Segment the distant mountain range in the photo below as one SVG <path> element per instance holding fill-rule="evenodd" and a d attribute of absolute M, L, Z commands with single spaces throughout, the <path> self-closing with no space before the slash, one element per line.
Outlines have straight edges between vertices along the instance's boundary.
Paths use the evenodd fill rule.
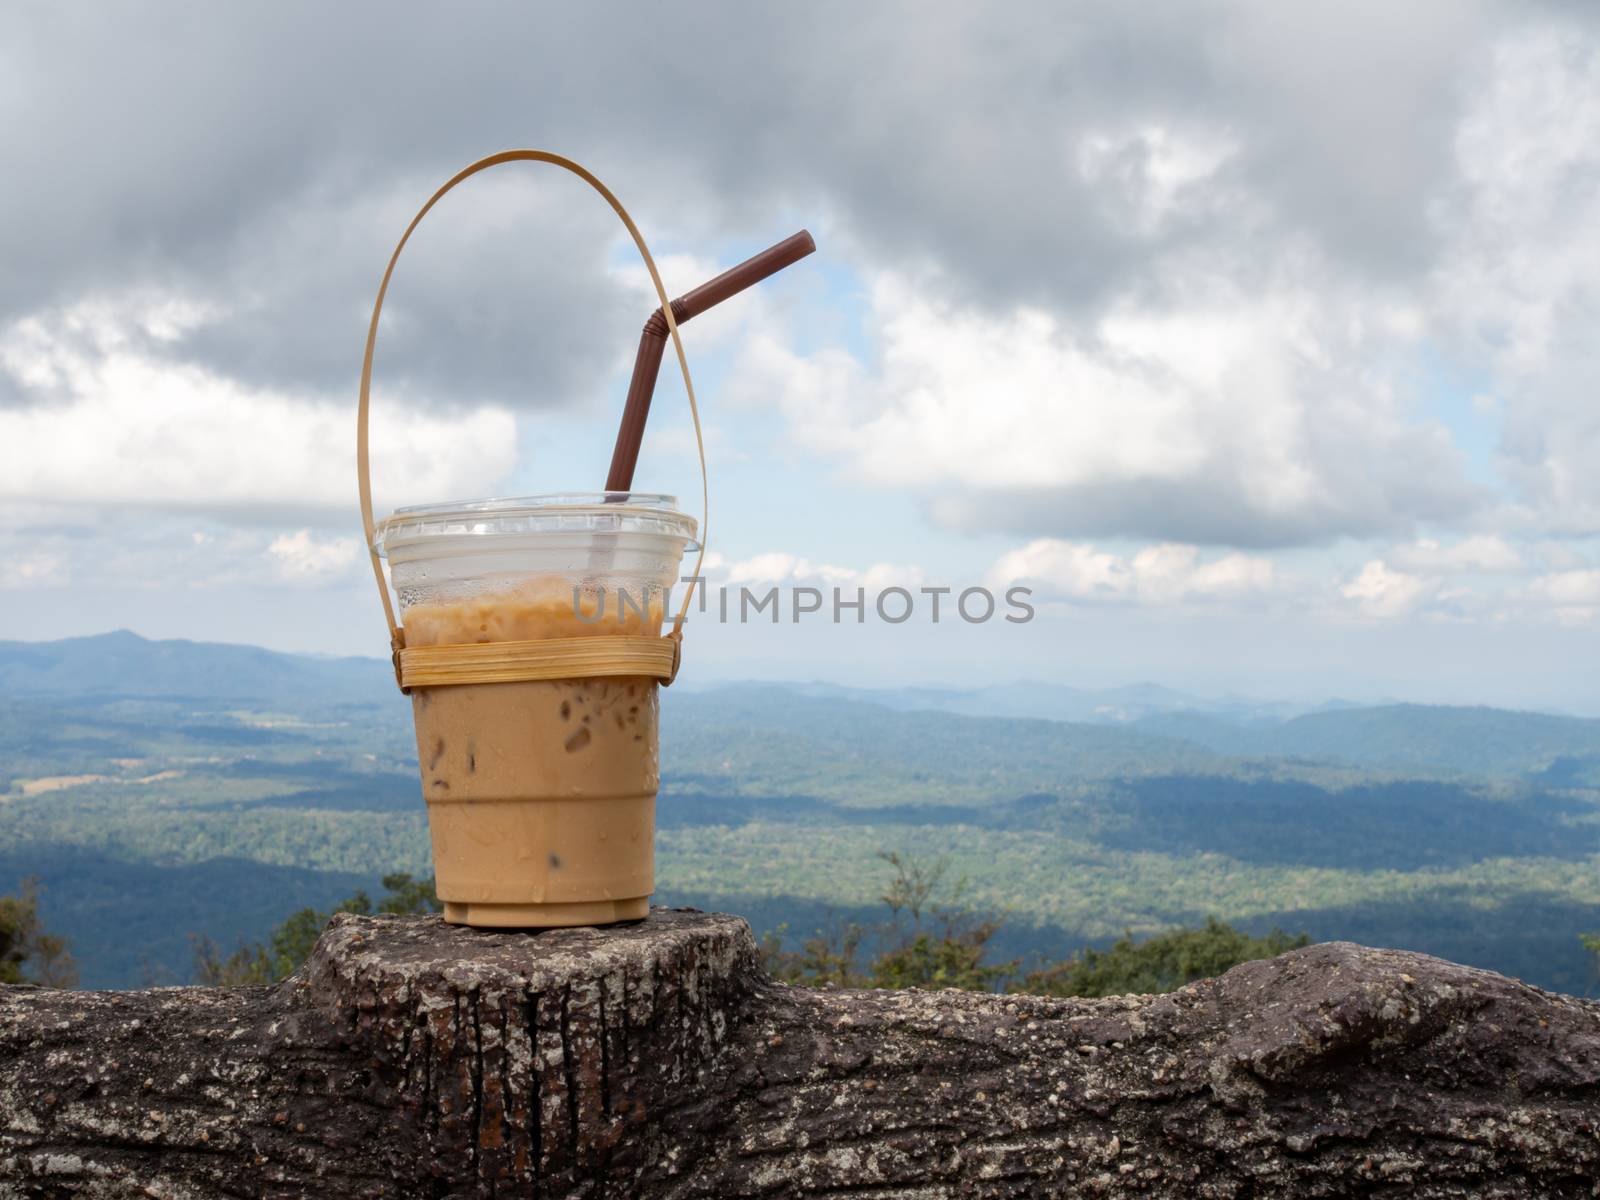
<path fill-rule="evenodd" d="M 1482 708 L 1407 705 L 1302 707 L 1198 698 L 1148 684 L 1097 692 L 1040 684 L 949 691 L 747 683 L 675 687 L 663 702 L 662 792 L 657 814 L 659 899 L 743 913 L 761 930 L 799 939 L 839 919 L 879 920 L 884 850 L 947 862 L 976 907 L 1008 914 L 997 955 L 1066 955 L 1084 943 L 1221 916 L 1259 933 L 1272 926 L 1433 952 L 1572 991 L 1589 987 L 1590 962 L 1576 935 L 1600 929 L 1600 720 Z M 327 659 L 118 633 L 51 643 L 0 643 L 0 894 L 38 876 L 48 926 L 70 937 L 91 984 L 185 979 L 193 932 L 232 946 L 238 937 L 259 938 L 300 905 L 327 906 L 391 870 L 427 871 L 430 859 L 409 717 L 387 661 Z"/>
<path fill-rule="evenodd" d="M 850 738 L 849 706 L 863 704 L 898 712 L 1045 721 L 1099 727 L 1074 735 L 1075 754 L 1108 754 L 1119 763 L 1144 753 L 1152 762 L 1195 766 L 1194 750 L 1228 758 L 1287 759 L 1434 773 L 1529 777 L 1554 786 L 1600 779 L 1600 720 L 1490 708 L 1411 705 L 1360 706 L 1338 700 L 1315 706 L 1235 698 L 1209 699 L 1148 683 L 1098 690 L 1026 682 L 969 689 L 868 689 L 815 683 L 719 684 L 680 689 L 668 717 L 796 734 L 817 722 L 832 738 Z M 396 703 L 391 666 L 381 659 L 290 655 L 249 646 L 172 640 L 154 641 L 120 631 L 51 642 L 0 642 L 0 694 L 16 697 L 86 698 L 154 697 L 310 709 L 330 705 Z"/>
<path fill-rule="evenodd" d="M 1211 716 L 1234 724 L 1271 725 L 1307 713 L 1359 707 L 1347 701 L 1334 700 L 1314 705 L 1236 697 L 1206 698 L 1146 682 L 1108 689 L 1082 689 L 1064 685 L 1023 682 L 966 689 L 914 687 L 894 689 L 867 689 L 815 682 L 780 685 L 806 696 L 872 703 L 903 711 L 939 711 L 968 716 L 1047 719 L 1095 724 L 1127 724 L 1158 714 L 1180 713 Z"/>
<path fill-rule="evenodd" d="M 1493 776 L 1540 776 L 1543 783 L 1558 786 L 1582 776 L 1600 783 L 1600 720 L 1481 707 L 1389 705 L 1305 714 L 1273 726 L 1245 726 L 1206 714 L 1171 712 L 1147 716 L 1132 724 L 1136 730 L 1192 742 L 1231 757 L 1336 761 L 1360 766 Z"/>
<path fill-rule="evenodd" d="M 125 630 L 106 634 L 47 642 L 0 641 L 0 693 L 21 697 L 149 697 L 227 700 L 255 703 L 286 701 L 362 702 L 376 700 L 394 689 L 391 664 L 372 658 L 328 658 L 284 654 L 252 646 L 172 640 L 151 641 Z"/>

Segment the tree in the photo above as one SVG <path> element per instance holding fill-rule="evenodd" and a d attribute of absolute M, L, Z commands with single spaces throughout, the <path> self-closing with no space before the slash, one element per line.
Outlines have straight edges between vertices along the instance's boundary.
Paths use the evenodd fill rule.
<path fill-rule="evenodd" d="M 261 943 L 247 944 L 242 941 L 231 955 L 223 958 L 215 940 L 203 935 L 191 935 L 194 981 L 197 985 L 212 987 L 229 987 L 271 984 L 276 980 L 270 956 Z"/>
<path fill-rule="evenodd" d="M 762 961 L 769 973 L 785 982 L 813 986 L 993 990 L 1015 971 L 1016 964 L 985 965 L 989 942 L 1002 925 L 999 918 L 975 915 L 966 904 L 966 879 L 947 884 L 947 860 L 927 861 L 891 851 L 877 855 L 895 871 L 880 898 L 889 911 L 889 919 L 875 927 L 847 921 L 816 932 L 792 952 L 781 947 L 786 925 L 765 936 L 760 945 Z M 857 961 L 862 945 L 870 940 L 884 948 L 863 971 Z"/>
<path fill-rule="evenodd" d="M 856 961 L 860 946 L 869 931 L 857 922 L 844 922 L 816 932 L 802 943 L 798 951 L 783 950 L 782 943 L 787 923 L 763 936 L 759 949 L 763 967 L 774 977 L 788 983 L 817 987 L 832 985 L 847 987 L 869 986 L 868 980 L 859 972 Z"/>
<path fill-rule="evenodd" d="M 1580 941 L 1584 948 L 1596 957 L 1594 965 L 1597 974 L 1600 974 L 1600 933 L 1579 934 Z"/>
<path fill-rule="evenodd" d="M 1019 961 L 988 962 L 992 941 L 1003 925 L 1000 916 L 975 912 L 968 901 L 967 880 L 947 881 L 947 860 L 929 861 L 884 851 L 877 856 L 894 870 L 881 897 L 890 919 L 873 927 L 847 921 L 816 932 L 795 951 L 782 948 L 786 925 L 765 936 L 760 945 L 762 963 L 770 974 L 787 983 L 817 986 L 975 990 L 1086 997 L 1167 992 L 1199 979 L 1214 977 L 1243 962 L 1271 957 L 1310 944 L 1307 935 L 1293 937 L 1275 929 L 1263 937 L 1252 937 L 1210 916 L 1201 928 L 1175 930 L 1135 943 L 1130 933 L 1106 950 L 1085 949 L 1077 958 L 1044 964 L 1019 977 Z M 857 962 L 864 943 L 883 947 L 864 969 Z M 1600 934 L 1584 943 L 1600 953 Z"/>
<path fill-rule="evenodd" d="M 1271 957 L 1310 944 L 1307 935 L 1290 936 L 1277 929 L 1260 938 L 1250 936 L 1210 916 L 1202 928 L 1173 930 L 1136 943 L 1129 933 L 1104 952 L 1086 948 L 1078 959 L 1046 965 L 1029 973 L 1014 990 L 1034 994 L 1087 997 L 1169 992 L 1195 980 L 1217 976 L 1242 962 Z"/>
<path fill-rule="evenodd" d="M 51 988 L 72 988 L 78 981 L 78 972 L 64 938 L 44 932 L 38 913 L 38 880 L 32 877 L 23 880 L 16 896 L 0 896 L 0 983 L 32 983 Z"/>
<path fill-rule="evenodd" d="M 880 852 L 879 858 L 894 868 L 895 874 L 881 899 L 891 912 L 892 945 L 873 962 L 870 979 L 875 987 L 936 989 L 948 987 L 988 991 L 997 990 L 1016 969 L 1017 963 L 985 965 L 989 944 L 1003 923 L 997 916 L 976 914 L 967 903 L 968 882 L 964 877 L 946 885 L 947 859 L 929 863 L 893 852 Z"/>
<path fill-rule="evenodd" d="M 241 942 L 233 953 L 224 959 L 214 941 L 202 935 L 193 937 L 195 982 L 208 986 L 239 986 L 271 984 L 289 976 L 306 960 L 332 914 L 307 907 L 293 913 L 271 933 L 267 944 Z M 407 872 L 386 874 L 381 881 L 386 893 L 375 909 L 379 914 L 414 915 L 440 911 L 432 878 L 416 880 Z M 359 890 L 332 911 L 371 916 L 375 907 L 364 890 Z"/>
<path fill-rule="evenodd" d="M 986 991 L 996 990 L 1015 971 L 1016 963 L 985 965 L 987 942 L 999 928 L 998 921 L 984 921 L 957 936 L 939 936 L 926 932 L 916 933 L 906 944 L 884 952 L 872 965 L 871 984 L 876 987 L 938 989 L 950 987 Z"/>

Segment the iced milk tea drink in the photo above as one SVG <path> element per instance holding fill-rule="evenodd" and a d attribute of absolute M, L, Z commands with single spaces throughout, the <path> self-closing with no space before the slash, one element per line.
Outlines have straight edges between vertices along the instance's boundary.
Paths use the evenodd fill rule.
<path fill-rule="evenodd" d="M 611 676 L 565 680 L 460 684 L 412 689 L 418 753 L 439 895 L 448 921 L 476 926 L 529 927 L 601 924 L 646 916 L 653 883 L 653 833 L 659 776 L 657 679 L 650 677 Z M 379 526 L 378 541 L 390 564 L 407 647 L 661 633 L 667 597 L 697 526 L 667 495 L 599 493 L 403 508 Z"/>

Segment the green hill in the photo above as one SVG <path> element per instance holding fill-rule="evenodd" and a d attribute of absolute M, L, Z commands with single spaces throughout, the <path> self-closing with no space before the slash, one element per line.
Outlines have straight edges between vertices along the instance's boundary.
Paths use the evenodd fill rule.
<path fill-rule="evenodd" d="M 975 907 L 1007 914 L 999 952 L 1063 958 L 1082 945 L 1219 917 L 1257 933 L 1272 927 L 1428 951 L 1573 991 L 1591 986 L 1577 932 L 1600 927 L 1600 782 L 1592 777 L 1597 722 L 1493 710 L 1402 706 L 1322 712 L 1254 726 L 1190 711 L 1119 724 L 972 716 L 930 709 L 921 695 L 894 706 L 802 688 L 742 685 L 665 694 L 657 898 L 746 913 L 760 932 L 785 925 L 792 938 L 838 918 L 872 919 L 883 885 L 880 850 L 948 860 Z M 383 663 L 295 658 L 242 647 L 147 642 L 124 634 L 41 646 L 0 644 L 0 671 L 16 688 L 0 693 L 0 893 L 31 873 L 44 879 L 43 916 L 78 947 L 85 983 L 111 987 L 185 975 L 191 932 L 230 946 L 305 904 L 324 906 L 392 869 L 427 873 L 428 845 L 408 710 Z"/>
<path fill-rule="evenodd" d="M 663 737 L 672 748 L 674 769 L 710 788 L 730 780 L 746 793 L 817 795 L 848 804 L 964 802 L 1070 788 L 1077 783 L 1113 776 L 1210 769 L 1218 764 L 1219 755 L 1193 743 L 1116 726 L 1086 725 L 1034 719 L 976 718 L 929 711 L 899 711 L 861 702 L 811 698 L 777 686 L 742 685 L 668 697 L 663 704 Z"/>
<path fill-rule="evenodd" d="M 1148 733 L 1187 740 L 1221 754 L 1241 757 L 1304 758 L 1366 766 L 1485 776 L 1527 776 L 1556 769 L 1593 778 L 1600 769 L 1600 720 L 1478 707 L 1391 705 L 1306 714 L 1272 727 L 1244 727 L 1211 716 L 1174 712 L 1142 719 L 1133 727 Z"/>

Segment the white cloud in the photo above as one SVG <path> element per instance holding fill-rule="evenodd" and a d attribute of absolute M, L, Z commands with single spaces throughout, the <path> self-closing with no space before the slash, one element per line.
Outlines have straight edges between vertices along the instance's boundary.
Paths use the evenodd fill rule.
<path fill-rule="evenodd" d="M 916 588 L 922 584 L 926 573 L 918 566 L 878 562 L 864 569 L 817 563 L 787 552 L 773 551 L 756 555 L 746 559 L 729 562 L 716 555 L 708 555 L 705 572 L 709 578 L 715 571 L 720 577 L 712 581 L 731 587 L 767 584 L 783 586 L 862 587 L 871 595 L 890 587 Z"/>
<path fill-rule="evenodd" d="M 1270 596 L 1303 605 L 1308 645 L 1337 613 L 1590 620 L 1593 554 L 1574 534 L 1600 530 L 1600 338 L 1600 44 L 1582 6 L 1358 1 L 1353 7 L 1048 5 L 999 26 L 974 6 L 841 8 L 825 22 L 806 9 L 688 10 L 670 29 L 618 32 L 599 15 L 572 15 L 559 39 L 537 38 L 539 14 L 497 13 L 490 54 L 445 13 L 377 59 L 359 17 L 322 14 L 312 60 L 290 8 L 225 11 L 170 29 L 127 12 L 86 24 L 43 17 L 20 31 L 32 74 L 11 81 L 46 119 L 18 124 L 1 228 L 13 267 L 0 282 L 0 499 L 57 504 L 49 519 L 0 520 L 7 585 L 250 586 L 362 573 L 353 525 L 348 382 L 382 261 L 416 204 L 499 115 L 505 133 L 531 111 L 561 116 L 655 241 L 674 293 L 801 223 L 818 231 L 822 255 L 688 326 L 689 352 L 748 350 L 743 369 L 711 357 L 703 385 L 723 374 L 777 419 L 707 387 L 714 461 L 762 460 L 775 424 L 788 423 L 777 458 L 798 444 L 867 485 L 913 493 L 948 528 L 1008 533 L 1006 563 L 1073 601 L 1249 607 Z M 373 426 L 381 504 L 485 494 L 509 468 L 517 425 L 496 407 L 445 415 L 474 396 L 571 412 L 617 387 L 651 297 L 608 212 L 570 179 L 512 169 L 462 188 L 423 228 L 397 276 L 380 353 L 380 395 Z M 775 553 L 711 568 L 750 582 L 882 587 L 923 576 L 912 566 L 849 567 Z M 1434 400 L 1451 421 L 1504 426 L 1495 471 L 1517 507 L 1468 476 Z M 672 53 L 708 43 L 735 47 L 722 72 L 673 80 L 674 104 L 623 104 L 638 120 L 615 122 L 616 98 L 659 96 Z M 693 468 L 669 353 L 648 460 Z M 1326 543 L 1345 534 L 1362 540 L 1351 560 L 1206 551 Z M 801 470 L 777 482 L 835 520 L 857 511 Z M 734 545 L 761 534 L 762 510 L 723 503 Z M 410 112 L 419 64 L 448 85 Z M 298 80 L 263 110 L 263 79 Z M 217 50 L 245 42 L 262 50 L 237 63 Z M 1284 561 L 1305 565 L 1312 586 L 1282 576 Z M 927 554 L 968 554 L 948 539 Z"/>
<path fill-rule="evenodd" d="M 36 551 L 6 554 L 0 562 L 0 588 L 9 589 L 64 586 L 71 582 L 71 574 L 66 556 L 60 554 Z"/>
<path fill-rule="evenodd" d="M 1576 569 L 1549 573 L 1532 580 L 1526 591 L 1527 598 L 1536 606 L 1545 608 L 1558 622 L 1575 625 L 1588 624 L 1600 617 L 1600 569 Z"/>
<path fill-rule="evenodd" d="M 1193 220 L 1193 206 L 1215 207 L 1222 198 L 1216 190 L 1203 187 L 1240 148 L 1235 140 L 1213 129 L 1182 130 L 1169 125 L 1150 124 L 1126 133 L 1095 128 L 1080 135 L 1075 156 L 1079 173 L 1102 196 L 1102 217 L 1110 224 L 1145 237 L 1158 233 L 1177 215 Z"/>
<path fill-rule="evenodd" d="M 267 551 L 276 561 L 280 575 L 285 579 L 298 582 L 326 582 L 346 577 L 358 560 L 361 544 L 357 537 L 318 539 L 306 528 L 278 536 L 267 546 Z"/>
<path fill-rule="evenodd" d="M 1565 571 L 1585 565 L 1587 560 L 1570 544 L 1556 540 L 1547 540 L 1537 544 L 1535 550 L 1540 565 L 1548 572 Z"/>
<path fill-rule="evenodd" d="M 885 488 L 944 489 L 931 510 L 947 524 L 1053 534 L 1086 533 L 1191 542 L 1273 545 L 1374 532 L 1463 516 L 1481 499 L 1462 473 L 1463 458 L 1442 425 L 1414 420 L 1389 379 L 1366 364 L 1393 352 L 1392 305 L 1366 312 L 1315 259 L 1289 263 L 1277 285 L 1255 295 L 1203 260 L 1173 265 L 1175 297 L 1164 302 L 1131 296 L 1086 326 L 1026 305 L 998 315 L 936 299 L 904 278 L 883 273 L 872 288 L 872 326 L 881 352 L 871 367 L 835 349 L 803 357 L 766 338 L 752 342 L 738 377 L 748 395 L 775 395 L 802 444 L 841 460 L 855 478 Z"/>
<path fill-rule="evenodd" d="M 1501 537 L 1487 534 L 1469 536 L 1446 547 L 1435 539 L 1423 539 L 1393 548 L 1389 555 L 1399 567 L 1415 572 L 1444 574 L 1451 573 L 1515 573 L 1524 569 L 1525 564 L 1521 554 Z"/>
<path fill-rule="evenodd" d="M 1327 575 L 1288 573 L 1269 558 L 1237 552 L 1208 556 L 1193 545 L 1162 543 L 1119 554 L 1087 542 L 1042 538 L 1000 556 L 986 574 L 987 586 L 997 591 L 1019 584 L 1031 587 L 1037 600 L 1095 605 L 1204 606 L 1239 611 L 1269 603 L 1294 608 L 1310 619 L 1335 619 L 1352 610 L 1365 619 L 1390 620 L 1411 617 L 1432 621 L 1484 623 L 1557 621 L 1582 625 L 1600 616 L 1600 574 L 1577 555 L 1562 555 L 1563 569 L 1549 570 L 1519 587 L 1489 578 L 1452 584 L 1453 575 L 1511 576 L 1529 569 L 1523 557 L 1497 539 L 1480 536 L 1446 547 L 1426 539 L 1391 550 L 1387 557 L 1368 559 L 1358 571 L 1330 581 Z"/>
<path fill-rule="evenodd" d="M 1559 606 L 1600 605 L 1600 570 L 1588 569 L 1559 572 L 1541 576 L 1531 584 L 1530 590 Z"/>
<path fill-rule="evenodd" d="M 1357 576 L 1341 588 L 1341 594 L 1356 604 L 1363 615 L 1379 619 L 1389 619 L 1409 615 L 1430 592 L 1430 585 L 1419 577 L 1391 568 L 1382 560 L 1371 560 L 1366 563 Z"/>
<path fill-rule="evenodd" d="M 197 367 L 166 363 L 139 352 L 134 333 L 184 310 L 176 301 L 155 309 L 96 303 L 15 324 L 1 338 L 6 368 L 14 377 L 60 393 L 55 399 L 0 410 L 0 500 L 204 509 L 316 509 L 354 514 L 354 393 L 342 404 L 321 403 L 278 391 L 250 388 Z M 397 497 L 413 502 L 481 495 L 510 469 L 515 452 L 515 418 L 504 409 L 486 407 L 454 415 L 403 407 L 382 396 L 374 398 L 371 459 L 380 508 Z"/>
<path fill-rule="evenodd" d="M 1198 548 L 1193 546 L 1163 544 L 1140 550 L 1133 558 L 1132 565 L 1141 595 L 1157 602 L 1191 598 L 1220 598 L 1269 590 L 1276 582 L 1273 564 L 1266 559 L 1235 552 L 1202 564 Z"/>
<path fill-rule="evenodd" d="M 893 587 L 897 587 L 915 590 L 924 584 L 927 572 L 917 566 L 908 564 L 878 563 L 870 566 L 854 577 L 853 581 L 863 586 L 869 595 L 875 595 Z"/>
<path fill-rule="evenodd" d="M 1073 599 L 1121 598 L 1132 590 L 1130 569 L 1125 561 L 1110 553 L 1097 550 L 1091 545 L 1054 539 L 1041 539 L 1002 556 L 990 570 L 989 577 L 998 587 L 1021 583 L 1036 587 L 1042 600 L 1052 596 Z"/>
<path fill-rule="evenodd" d="M 1033 587 L 1040 600 L 1108 601 L 1158 604 L 1213 601 L 1269 592 L 1281 584 L 1272 564 L 1265 559 L 1236 552 L 1203 561 L 1198 547 L 1168 543 L 1146 547 L 1127 558 L 1096 548 L 1090 544 L 1045 537 L 1000 557 L 987 575 L 996 590 L 1019 584 Z"/>
<path fill-rule="evenodd" d="M 354 578 L 360 553 L 359 536 L 327 537 L 305 530 L 277 534 L 260 528 L 232 528 L 217 523 L 196 529 L 191 516 L 121 508 L 97 509 L 87 521 L 82 506 L 64 505 L 48 509 L 0 508 L 0 587 L 39 589 L 66 585 L 85 590 L 159 591 L 236 586 L 268 588 L 290 582 L 325 584 Z"/>
<path fill-rule="evenodd" d="M 984 574 L 982 583 L 998 596 L 1015 585 L 1030 587 L 1035 602 L 1249 611 L 1268 605 L 1324 620 L 1352 612 L 1377 622 L 1407 618 L 1451 622 L 1557 621 L 1582 625 L 1600 616 L 1600 571 L 1587 567 L 1550 571 L 1517 588 L 1486 580 L 1483 587 L 1449 583 L 1455 574 L 1510 575 L 1525 568 L 1521 557 L 1495 538 L 1473 538 L 1445 548 L 1426 539 L 1398 549 L 1394 558 L 1374 558 L 1343 578 L 1286 571 L 1268 557 L 1238 552 L 1208 554 L 1192 544 L 1161 543 L 1121 552 L 1080 541 L 1042 537 L 1001 555 Z M 864 588 L 869 596 L 895 586 L 915 592 L 929 581 L 929 572 L 916 565 L 881 563 L 862 569 L 816 562 L 785 551 L 769 551 L 735 561 L 710 554 L 704 574 L 712 587 L 763 589 L 769 587 Z"/>
<path fill-rule="evenodd" d="M 1446 248 L 1434 281 L 1434 301 L 1446 327 L 1455 329 L 1456 351 L 1493 369 L 1504 423 L 1496 465 L 1552 532 L 1600 533 L 1600 424 L 1594 420 L 1600 360 L 1600 136 L 1600 45 L 1589 31 L 1549 22 L 1505 38 L 1496 46 L 1485 81 L 1457 129 L 1454 146 L 1459 183 L 1436 204 L 1435 223 Z"/>

